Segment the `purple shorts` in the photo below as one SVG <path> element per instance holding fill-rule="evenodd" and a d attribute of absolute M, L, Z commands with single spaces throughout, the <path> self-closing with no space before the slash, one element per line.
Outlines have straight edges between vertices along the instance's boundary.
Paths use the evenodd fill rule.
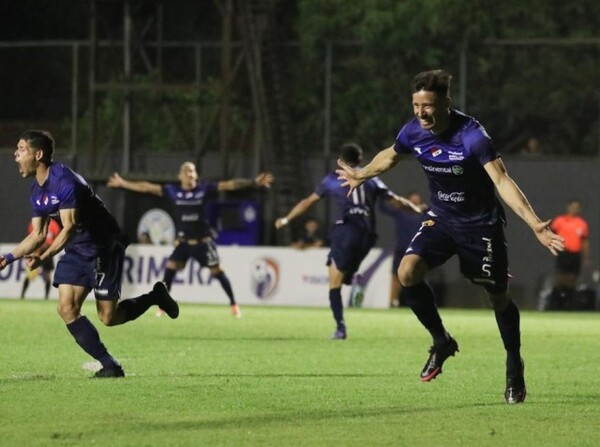
<path fill-rule="evenodd" d="M 124 259 L 126 246 L 114 240 L 112 244 L 99 250 L 99 255 L 95 258 L 85 257 L 68 250 L 58 261 L 53 281 L 54 287 L 63 284 L 82 286 L 94 291 L 96 300 L 116 300 L 120 298 Z"/>
<path fill-rule="evenodd" d="M 482 285 L 492 294 L 497 294 L 506 292 L 509 278 L 507 245 L 502 225 L 499 224 L 487 227 L 466 228 L 456 229 L 432 218 L 424 220 L 421 227 L 412 240 L 405 254 L 417 254 L 423 258 L 430 270 L 444 263 L 454 255 L 458 256 L 461 273 L 475 284 Z"/>

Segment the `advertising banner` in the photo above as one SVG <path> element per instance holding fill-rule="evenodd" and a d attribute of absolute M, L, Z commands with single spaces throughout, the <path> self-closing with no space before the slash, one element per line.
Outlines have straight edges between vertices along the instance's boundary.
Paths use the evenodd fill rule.
<path fill-rule="evenodd" d="M 219 246 L 218 251 L 222 268 L 230 279 L 238 303 L 242 305 L 311 306 L 328 307 L 327 248 L 313 248 L 304 250 L 282 247 Z M 162 279 L 166 262 L 172 250 L 172 246 L 134 245 L 128 247 L 124 266 L 122 292 L 123 299 L 138 296 L 150 290 L 155 282 Z M 173 297 L 181 302 L 223 304 L 229 302 L 218 281 L 212 278 L 208 269 L 200 267 L 196 261 L 190 260 L 184 269 L 177 274 L 171 290 Z M 357 279 L 364 294 L 363 307 L 376 308 L 388 308 L 390 281 L 391 257 L 388 252 L 375 247 L 362 263 Z M 18 298 L 26 272 L 23 260 L 18 260 L 0 272 L 0 298 Z M 27 299 L 41 299 L 43 295 L 43 280 L 39 276 L 32 280 L 27 292 Z M 351 287 L 344 285 L 342 292 L 344 303 L 348 303 Z M 0 253 L 8 252 L 15 245 L 9 244 L 0 244 Z M 49 299 L 57 299 L 57 290 L 53 288 Z M 61 259 L 59 254 L 55 260 Z"/>

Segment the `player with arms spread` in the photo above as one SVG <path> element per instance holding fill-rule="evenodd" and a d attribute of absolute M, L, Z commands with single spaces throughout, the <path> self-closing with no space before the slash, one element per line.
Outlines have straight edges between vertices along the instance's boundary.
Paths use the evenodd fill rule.
<path fill-rule="evenodd" d="M 181 165 L 179 173 L 179 183 L 170 183 L 162 185 L 145 181 L 130 181 L 123 178 L 116 172 L 108 179 L 107 186 L 114 188 L 120 188 L 140 193 L 145 193 L 167 198 L 175 206 L 176 246 L 167 263 L 163 280 L 169 291 L 177 271 L 183 269 L 190 257 L 196 259 L 202 267 L 209 267 L 212 277 L 218 280 L 229 299 L 232 316 L 241 317 L 241 311 L 236 302 L 230 281 L 221 267 L 213 232 L 207 220 L 205 213 L 205 205 L 207 200 L 215 197 L 219 191 L 231 191 L 254 186 L 259 186 L 269 188 L 274 179 L 271 173 L 261 173 L 254 179 L 234 179 L 216 182 L 205 180 L 199 180 L 195 164 L 188 161 Z"/>
<path fill-rule="evenodd" d="M 109 354 L 93 324 L 81 312 L 81 308 L 89 292 L 94 289 L 99 320 L 109 326 L 119 325 L 137 318 L 153 305 L 157 305 L 166 310 L 170 318 L 177 318 L 179 311 L 178 304 L 171 298 L 162 282 L 157 282 L 152 291 L 139 297 L 120 301 L 123 262 L 128 241 L 115 219 L 106 208 L 100 199 L 81 176 L 63 164 L 52 161 L 54 141 L 49 131 L 29 130 L 21 135 L 14 155 L 22 178 L 34 178 L 31 188 L 31 202 L 33 206 L 32 231 L 13 251 L 0 256 L 0 271 L 15 260 L 25 256 L 28 269 L 35 269 L 48 259 L 65 250 L 57 265 L 53 283 L 58 289 L 58 313 L 66 324 L 69 331 L 82 349 L 102 364 L 102 368 L 94 376 L 99 378 L 123 377 L 124 373 L 120 363 Z M 61 224 L 61 230 L 52 243 L 40 254 L 36 254 L 36 250 L 45 243 L 51 217 Z"/>
<path fill-rule="evenodd" d="M 343 340 L 347 338 L 347 328 L 345 323 L 341 293 L 342 284 L 351 284 L 352 278 L 376 241 L 375 212 L 375 204 L 379 198 L 398 208 L 420 213 L 419 209 L 406 199 L 395 194 L 378 178 L 370 179 L 351 191 L 337 180 L 337 175 L 333 171 L 324 177 L 315 192 L 298 202 L 285 216 L 276 220 L 275 225 L 277 229 L 284 227 L 293 219 L 303 214 L 323 197 L 330 197 L 337 208 L 337 218 L 330 234 L 330 250 L 327 261 L 329 268 L 329 297 L 330 305 L 337 327 L 330 339 Z M 339 155 L 349 169 L 356 169 L 362 160 L 363 151 L 357 144 L 349 143 L 342 146 Z"/>
<path fill-rule="evenodd" d="M 443 70 L 433 70 L 420 73 L 413 79 L 411 87 L 414 118 L 401 128 L 394 145 L 379 152 L 369 164 L 361 169 L 355 169 L 340 160 L 338 174 L 344 185 L 350 185 L 352 192 L 366 180 L 387 171 L 397 164 L 402 154 L 413 154 L 420 162 L 428 179 L 431 196 L 431 208 L 400 263 L 398 274 L 407 302 L 419 320 L 432 336 L 433 342 L 428 359 L 421 373 L 421 381 L 430 381 L 442 372 L 442 366 L 446 359 L 458 352 L 458 345 L 444 327 L 436 305 L 433 291 L 424 280 L 425 273 L 458 254 L 462 274 L 474 283 L 484 287 L 494 310 L 501 337 L 507 353 L 505 401 L 510 404 L 524 402 L 526 394 L 524 364 L 520 355 L 520 319 L 519 310 L 508 294 L 508 259 L 504 230 L 505 218 L 503 209 L 495 194 L 495 188 L 506 204 L 527 223 L 540 243 L 545 246 L 555 255 L 564 248 L 564 240 L 549 229 L 550 220 L 541 222 L 522 192 L 510 177 L 488 134 L 476 120 L 452 108 L 449 92 L 451 76 Z"/>

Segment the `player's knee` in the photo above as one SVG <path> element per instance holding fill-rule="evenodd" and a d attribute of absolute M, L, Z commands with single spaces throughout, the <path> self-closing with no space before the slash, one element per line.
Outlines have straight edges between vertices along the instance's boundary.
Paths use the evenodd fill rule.
<path fill-rule="evenodd" d="M 502 292 L 495 291 L 497 293 L 491 293 L 488 289 L 488 299 L 490 304 L 494 311 L 498 312 L 502 312 L 506 309 L 510 302 L 510 298 L 506 290 Z"/>
<path fill-rule="evenodd" d="M 104 325 L 109 326 L 113 326 L 117 324 L 115 317 L 113 312 L 98 312 L 98 317 L 99 319 Z"/>
<path fill-rule="evenodd" d="M 417 270 L 410 265 L 406 266 L 401 265 L 398 271 L 398 277 L 401 287 L 410 287 L 415 285 L 419 283 L 423 280 L 423 275 L 419 274 Z"/>
<path fill-rule="evenodd" d="M 63 303 L 59 301 L 57 308 L 57 312 L 63 321 L 69 323 L 76 320 L 79 315 L 79 310 L 69 303 Z"/>

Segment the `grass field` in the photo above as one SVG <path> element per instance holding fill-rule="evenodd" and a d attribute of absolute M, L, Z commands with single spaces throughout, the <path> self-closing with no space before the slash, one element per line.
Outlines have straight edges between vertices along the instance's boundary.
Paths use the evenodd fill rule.
<path fill-rule="evenodd" d="M 528 395 L 526 403 L 509 407 L 504 402 L 504 354 L 491 311 L 443 310 L 443 318 L 460 345 L 460 353 L 446 362 L 443 374 L 431 383 L 421 383 L 417 377 L 426 359 L 430 340 L 410 311 L 353 309 L 348 312 L 349 340 L 332 342 L 326 338 L 334 330 L 328 309 L 245 307 L 242 320 L 230 317 L 227 306 L 183 305 L 180 319 L 156 318 L 151 311 L 133 323 L 114 328 L 100 327 L 91 300 L 84 311 L 98 327 L 109 350 L 124 363 L 126 379 L 93 380 L 82 365 L 92 360 L 75 345 L 55 311 L 55 302 L 0 300 L 0 445 L 7 446 L 359 446 L 600 446 L 599 314 L 522 312 L 522 328 Z"/>

